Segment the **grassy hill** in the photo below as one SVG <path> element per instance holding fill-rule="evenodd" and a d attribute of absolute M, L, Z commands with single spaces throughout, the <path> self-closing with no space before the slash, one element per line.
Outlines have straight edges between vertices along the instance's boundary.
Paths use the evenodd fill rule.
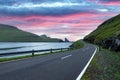
<path fill-rule="evenodd" d="M 98 27 L 97 29 L 85 37 L 84 40 L 88 41 L 92 43 L 98 44 L 102 44 L 100 43 L 102 42 L 108 39 L 108 38 L 115 37 L 119 38 L 120 40 L 120 14 L 106 21 L 99 26 Z"/>
<path fill-rule="evenodd" d="M 83 47 L 85 45 L 79 40 L 75 42 L 71 45 L 70 46 L 71 49 L 78 49 Z"/>
<path fill-rule="evenodd" d="M 58 42 L 62 41 L 62 40 L 55 38 L 51 38 L 44 35 L 40 36 L 37 35 L 29 32 L 23 31 L 13 26 L 2 24 L 0 24 L 0 42 Z"/>

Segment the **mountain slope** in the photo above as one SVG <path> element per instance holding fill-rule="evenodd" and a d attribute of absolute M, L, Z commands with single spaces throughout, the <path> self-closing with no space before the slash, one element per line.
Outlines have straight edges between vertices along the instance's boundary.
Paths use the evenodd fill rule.
<path fill-rule="evenodd" d="M 60 39 L 48 38 L 50 37 L 43 38 L 41 35 L 41 37 L 35 34 L 28 32 L 23 31 L 13 26 L 2 24 L 0 24 L 0 42 L 37 42 L 35 41 L 40 42 L 47 42 L 45 41 L 50 42 L 55 42 L 53 41 L 57 42 L 62 41 Z"/>
<path fill-rule="evenodd" d="M 120 14 L 106 21 L 99 26 L 98 27 L 97 29 L 85 37 L 84 40 L 88 41 L 89 42 L 101 45 L 108 48 L 110 46 L 113 46 L 111 45 L 110 44 L 118 44 L 119 47 L 120 43 L 119 45 L 120 41 Z M 114 42 L 117 40 L 117 43 Z M 108 46 L 108 43 L 109 45 L 109 46 Z"/>

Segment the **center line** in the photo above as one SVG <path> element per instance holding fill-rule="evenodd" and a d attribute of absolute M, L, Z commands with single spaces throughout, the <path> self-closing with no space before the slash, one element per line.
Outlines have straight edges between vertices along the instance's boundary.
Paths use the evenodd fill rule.
<path fill-rule="evenodd" d="M 62 57 L 61 58 L 62 60 L 72 56 L 72 54 Z"/>

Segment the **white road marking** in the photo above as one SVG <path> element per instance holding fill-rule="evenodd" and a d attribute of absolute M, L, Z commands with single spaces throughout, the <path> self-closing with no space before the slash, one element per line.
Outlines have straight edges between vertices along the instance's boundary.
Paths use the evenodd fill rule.
<path fill-rule="evenodd" d="M 61 60 L 68 58 L 72 56 L 72 54 L 62 57 L 61 56 Z"/>
<path fill-rule="evenodd" d="M 81 79 L 89 65 L 92 60 L 94 56 L 97 51 L 97 48 L 95 48 L 95 50 L 91 58 L 90 59 L 87 64 L 79 75 L 76 79 L 77 80 L 81 80 Z"/>

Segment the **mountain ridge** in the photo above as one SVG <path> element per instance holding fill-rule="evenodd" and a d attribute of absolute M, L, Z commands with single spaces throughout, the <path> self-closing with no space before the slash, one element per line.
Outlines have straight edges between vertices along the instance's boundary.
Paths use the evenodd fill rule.
<path fill-rule="evenodd" d="M 107 20 L 100 25 L 99 24 L 98 28 L 85 37 L 84 40 L 89 42 L 92 43 L 100 45 L 106 48 L 113 49 L 114 48 L 116 50 L 120 50 L 120 43 L 119 45 L 120 41 L 120 14 Z"/>
<path fill-rule="evenodd" d="M 4 24 L 0 24 L 0 42 L 62 42 L 62 40 L 60 39 L 47 37 L 45 34 L 46 38 L 44 38 L 41 36 L 39 36 L 35 34 L 28 32 L 22 30 L 14 26 Z"/>

